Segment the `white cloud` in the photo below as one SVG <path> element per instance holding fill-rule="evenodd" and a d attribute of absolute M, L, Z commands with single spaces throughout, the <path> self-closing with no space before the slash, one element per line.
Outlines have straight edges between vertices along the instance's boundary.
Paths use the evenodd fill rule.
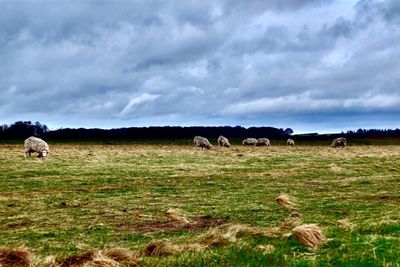
<path fill-rule="evenodd" d="M 138 96 L 134 97 L 133 97 L 129 100 L 128 104 L 123 108 L 119 114 L 121 116 L 123 116 L 131 114 L 135 112 L 139 106 L 153 101 L 159 97 L 159 95 L 153 95 L 145 93 Z"/>
<path fill-rule="evenodd" d="M 257 113 L 301 113 L 324 112 L 331 112 L 335 110 L 345 111 L 386 110 L 395 109 L 400 111 L 400 95 L 377 95 L 367 94 L 357 98 L 343 99 L 332 99 L 328 98 L 316 99 L 312 98 L 309 92 L 299 94 L 280 97 L 265 98 L 233 104 L 229 106 L 221 112 L 225 115 L 231 115 L 244 116 Z"/>

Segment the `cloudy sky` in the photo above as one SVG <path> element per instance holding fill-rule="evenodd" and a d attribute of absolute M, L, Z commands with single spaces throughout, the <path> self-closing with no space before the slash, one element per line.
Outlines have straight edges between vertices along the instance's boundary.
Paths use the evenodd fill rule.
<path fill-rule="evenodd" d="M 330 132 L 362 128 L 400 128 L 400 0 L 215 0 L 211 1 L 195 0 L 176 1 L 157 0 L 117 1 L 95 0 L 78 1 L 64 0 L 40 0 L 34 1 L 0 0 L 0 124 L 9 124 L 19 120 L 39 121 L 54 129 L 62 127 L 93 127 L 106 128 L 159 125 L 226 125 L 290 127 L 296 132 Z"/>

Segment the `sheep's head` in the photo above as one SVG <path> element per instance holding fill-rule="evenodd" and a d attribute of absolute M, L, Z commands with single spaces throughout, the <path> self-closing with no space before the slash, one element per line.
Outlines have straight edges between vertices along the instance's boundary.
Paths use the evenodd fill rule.
<path fill-rule="evenodd" d="M 41 154 L 43 157 L 47 157 L 49 153 L 49 151 L 47 150 L 43 150 L 42 149 Z"/>

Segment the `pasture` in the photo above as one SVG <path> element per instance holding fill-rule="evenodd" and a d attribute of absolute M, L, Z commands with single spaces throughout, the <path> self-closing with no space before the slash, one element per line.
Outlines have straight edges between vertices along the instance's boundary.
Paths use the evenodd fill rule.
<path fill-rule="evenodd" d="M 75 144 L 50 144 L 50 155 L 47 159 L 24 158 L 22 144 L 0 145 L 0 248 L 25 247 L 33 256 L 37 266 L 43 266 L 47 256 L 53 256 L 58 264 L 75 255 L 81 255 L 89 251 L 119 248 L 135 253 L 140 265 L 147 266 L 185 265 L 198 266 L 238 266 L 285 265 L 298 266 L 343 265 L 399 266 L 400 253 L 400 146 L 349 146 L 340 150 L 324 146 L 296 146 L 248 147 L 234 144 L 230 149 L 215 147 L 211 150 L 205 150 L 188 145 L 126 144 L 117 145 Z M 328 241 L 316 249 L 305 247 L 291 233 L 291 211 L 285 210 L 274 201 L 279 194 L 288 194 L 294 198 L 300 223 L 314 223 L 320 225 Z M 239 231 L 231 238 L 210 244 L 203 242 L 210 229 L 223 229 L 224 225 L 249 227 L 261 231 L 276 231 L 274 235 L 263 235 L 248 231 Z M 179 209 L 193 221 L 202 219 L 204 223 L 196 223 L 194 227 L 180 227 L 179 222 L 172 222 L 164 215 L 168 209 Z M 158 241 L 175 246 L 176 250 L 159 254 L 148 252 L 148 243 Z"/>

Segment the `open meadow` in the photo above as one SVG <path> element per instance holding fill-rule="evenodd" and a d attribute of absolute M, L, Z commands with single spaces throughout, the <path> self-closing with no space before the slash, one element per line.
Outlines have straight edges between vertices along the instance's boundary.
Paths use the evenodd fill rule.
<path fill-rule="evenodd" d="M 23 144 L 0 145 L 0 246 L 3 250 L 19 248 L 30 253 L 30 264 L 36 266 L 78 266 L 86 263 L 88 266 L 133 266 L 137 263 L 143 266 L 237 266 L 284 265 L 297 266 L 342 265 L 399 266 L 400 249 L 400 146 L 350 146 L 336 149 L 325 146 L 295 146 L 250 147 L 235 145 L 228 149 L 214 146 L 212 150 L 195 148 L 191 145 L 124 144 L 120 145 L 92 144 L 50 144 L 49 158 L 24 158 Z M 291 231 L 300 224 L 318 224 L 326 237 L 326 242 L 314 249 L 303 245 Z M 282 194 L 290 195 L 291 202 L 286 209 L 276 203 L 275 198 Z M 101 250 L 106 265 L 95 262 Z"/>

